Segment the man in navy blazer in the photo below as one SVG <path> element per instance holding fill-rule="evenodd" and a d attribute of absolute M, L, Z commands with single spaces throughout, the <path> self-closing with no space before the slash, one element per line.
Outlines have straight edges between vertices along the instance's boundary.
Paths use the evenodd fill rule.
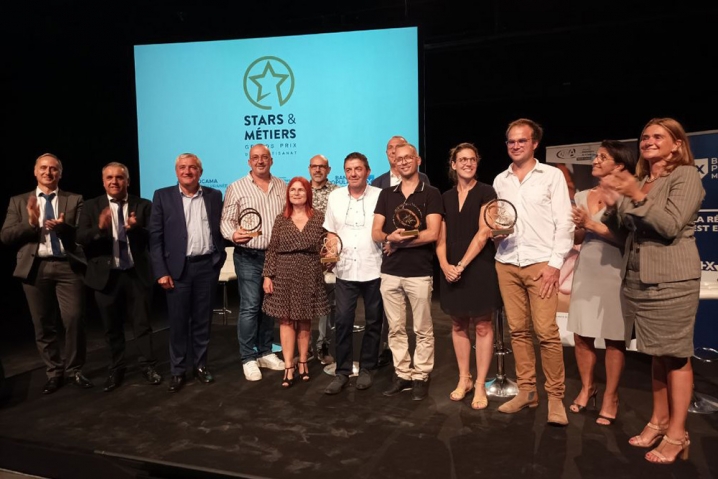
<path fill-rule="evenodd" d="M 151 213 L 151 204 L 149 200 L 128 194 L 130 181 L 128 168 L 123 163 L 111 162 L 102 168 L 103 185 L 106 193 L 86 202 L 80 217 L 76 241 L 83 246 L 88 263 L 84 279 L 87 286 L 94 290 L 94 297 L 105 328 L 105 335 L 110 351 L 109 374 L 104 387 L 105 392 L 111 392 L 122 384 L 125 374 L 125 324 L 130 323 L 133 329 L 134 337 L 133 345 L 139 354 L 138 361 L 144 378 L 152 385 L 159 385 L 162 379 L 155 369 L 156 361 L 153 351 L 150 319 L 153 284 L 149 253 L 149 234 L 148 225 Z"/>
<path fill-rule="evenodd" d="M 187 361 L 192 360 L 194 376 L 202 383 L 214 382 L 214 378 L 206 366 L 214 297 L 221 269 L 226 257 L 224 241 L 220 231 L 220 221 L 222 209 L 222 196 L 219 190 L 198 185 L 203 172 L 201 160 L 193 153 L 183 153 L 176 158 L 175 169 L 178 180 L 178 185 L 155 190 L 150 221 L 150 251 L 154 278 L 166 292 L 170 330 L 170 364 L 172 376 L 169 387 L 169 392 L 177 392 L 184 386 Z"/>

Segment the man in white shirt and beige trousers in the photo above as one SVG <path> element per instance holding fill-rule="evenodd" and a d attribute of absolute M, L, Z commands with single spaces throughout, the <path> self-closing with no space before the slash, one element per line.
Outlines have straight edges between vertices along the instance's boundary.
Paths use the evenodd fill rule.
<path fill-rule="evenodd" d="M 556 320 L 559 272 L 565 257 L 573 245 L 573 228 L 570 198 L 565 178 L 559 169 L 539 162 L 533 155 L 542 137 L 542 128 L 530 119 L 519 119 L 509 124 L 506 134 L 507 150 L 512 162 L 508 169 L 496 176 L 493 185 L 499 198 L 510 201 L 517 209 L 517 220 L 513 234 L 497 238 L 496 268 L 510 333 L 519 391 L 515 397 L 498 408 L 500 412 L 515 413 L 527 407 L 538 407 L 538 397 L 536 387 L 536 360 L 531 333 L 532 325 L 538 340 L 548 402 L 548 424 L 566 426 L 568 422 L 563 401 L 565 386 L 565 372 L 561 339 Z"/>

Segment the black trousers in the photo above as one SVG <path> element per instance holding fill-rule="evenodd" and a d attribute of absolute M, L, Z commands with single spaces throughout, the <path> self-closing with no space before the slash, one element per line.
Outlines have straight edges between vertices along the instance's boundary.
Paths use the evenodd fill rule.
<path fill-rule="evenodd" d="M 372 370 L 377 368 L 383 313 L 383 308 L 380 290 L 380 279 L 365 282 L 345 281 L 337 278 L 335 287 L 336 307 L 335 327 L 336 335 L 336 359 L 337 363 L 336 374 L 343 374 L 348 376 L 352 374 L 353 354 L 353 329 L 358 298 L 362 296 L 364 302 L 365 316 L 365 328 L 362 339 L 360 357 L 360 369 Z"/>
<path fill-rule="evenodd" d="M 35 332 L 35 342 L 41 357 L 46 366 L 46 373 L 49 378 L 63 376 L 66 372 L 70 375 L 81 370 L 85 362 L 86 354 L 86 334 L 84 322 L 84 300 L 85 288 L 82 277 L 72 270 L 67 260 L 41 259 L 37 258 L 30 277 L 22 283 L 31 315 Z M 58 307 L 64 331 L 64 355 L 61 351 L 61 347 L 56 314 Z"/>
<path fill-rule="evenodd" d="M 125 329 L 127 322 L 132 325 L 135 349 L 138 354 L 138 363 L 143 369 L 156 363 L 153 352 L 152 339 L 152 329 L 150 323 L 152 286 L 144 284 L 138 276 L 136 269 L 132 268 L 128 270 L 111 270 L 108 283 L 104 290 L 94 292 L 96 303 L 105 328 L 105 338 L 110 350 L 111 355 L 109 371 L 126 368 L 125 357 L 126 342 L 125 337 Z"/>
<path fill-rule="evenodd" d="M 180 278 L 174 280 L 174 289 L 166 291 L 170 331 L 170 366 L 172 376 L 184 375 L 188 369 L 203 367 L 206 365 L 208 348 L 210 337 L 214 300 L 218 283 L 220 267 L 213 267 L 211 255 L 196 262 L 188 261 Z"/>

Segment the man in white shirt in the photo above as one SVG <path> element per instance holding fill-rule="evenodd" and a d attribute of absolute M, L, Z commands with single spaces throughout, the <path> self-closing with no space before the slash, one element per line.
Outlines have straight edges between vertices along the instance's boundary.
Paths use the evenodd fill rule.
<path fill-rule="evenodd" d="M 232 183 L 227 187 L 221 222 L 221 231 L 224 238 L 235 244 L 233 260 L 238 278 L 240 301 L 237 330 L 241 358 L 245 378 L 250 381 L 259 381 L 262 377 L 259 367 L 275 370 L 284 370 L 284 363 L 272 351 L 274 328 L 274 319 L 265 314 L 261 309 L 264 294 L 262 273 L 265 259 L 265 252 L 269 244 L 275 219 L 284 209 L 287 185 L 284 181 L 270 173 L 273 160 L 269 148 L 262 144 L 256 144 L 250 149 L 248 163 L 250 167 L 250 173 Z M 261 235 L 255 236 L 240 227 L 239 216 L 248 208 L 256 209 L 261 218 Z"/>
<path fill-rule="evenodd" d="M 508 154 L 513 162 L 508 169 L 496 176 L 493 185 L 499 198 L 510 201 L 517 209 L 517 221 L 513 234 L 497 238 L 496 268 L 510 332 L 519 392 L 514 398 L 499 407 L 500 412 L 515 413 L 526 407 L 538 406 L 535 355 L 531 332 L 532 326 L 538 339 L 543 371 L 546 378 L 545 388 L 548 396 L 548 424 L 568 425 L 564 404 L 565 376 L 562 346 L 556 319 L 559 272 L 566 255 L 572 247 L 574 226 L 571 220 L 571 204 L 564 175 L 559 169 L 539 162 L 533 155 L 542 137 L 542 128 L 530 119 L 519 119 L 509 124 L 506 134 Z"/>
<path fill-rule="evenodd" d="M 373 371 L 377 368 L 383 312 L 380 288 L 380 272 L 382 260 L 381 245 L 372 239 L 372 229 L 375 207 L 381 190 L 367 184 L 370 168 L 366 156 L 355 151 L 345 158 L 344 165 L 348 186 L 337 189 L 329 195 L 324 225 L 326 230 L 339 236 L 343 246 L 335 268 L 336 278 L 335 294 L 336 302 L 336 373 L 334 379 L 325 390 L 325 394 L 338 394 L 347 384 L 353 368 L 353 329 L 358 298 L 362 295 L 365 312 L 365 329 L 363 335 L 359 365 L 360 369 L 356 384 L 357 389 L 366 391 L 372 384 Z"/>

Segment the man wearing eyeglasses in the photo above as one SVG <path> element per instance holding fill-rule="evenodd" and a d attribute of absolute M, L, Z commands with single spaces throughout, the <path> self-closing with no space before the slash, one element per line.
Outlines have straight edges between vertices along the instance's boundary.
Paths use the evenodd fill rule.
<path fill-rule="evenodd" d="M 330 194 L 323 228 L 341 237 L 343 247 L 335 267 L 336 277 L 336 352 L 337 364 L 334 379 L 323 392 L 330 395 L 339 393 L 347 384 L 353 369 L 353 330 L 358 299 L 361 294 L 364 303 L 365 325 L 360 352 L 359 373 L 355 386 L 359 390 L 365 390 L 372 386 L 374 371 L 377 367 L 382 323 L 382 304 L 380 290 L 380 272 L 382 253 L 380 244 L 372 239 L 372 230 L 374 211 L 381 190 L 366 183 L 371 170 L 366 156 L 354 151 L 344 159 L 344 168 L 348 186 L 337 189 Z"/>
<path fill-rule="evenodd" d="M 408 143 L 408 142 L 403 136 L 395 135 L 390 138 L 387 144 L 386 150 L 386 154 L 390 170 L 374 179 L 370 185 L 383 189 L 391 186 L 395 186 L 401 182 L 401 176 L 398 168 L 395 162 L 395 151 L 397 146 Z M 390 364 L 392 362 L 391 351 L 388 346 L 388 322 L 384 316 L 381 339 L 381 351 L 379 361 L 380 367 Z M 419 171 L 419 179 L 426 184 L 431 185 L 428 176 Z"/>
<path fill-rule="evenodd" d="M 284 370 L 284 363 L 272 351 L 274 328 L 274 319 L 262 312 L 261 307 L 264 293 L 262 272 L 264 266 L 265 252 L 269 244 L 275 219 L 284 209 L 287 185 L 283 180 L 272 175 L 270 171 L 273 161 L 269 148 L 262 144 L 256 144 L 250 149 L 248 163 L 250 170 L 248 174 L 230 184 L 226 191 L 221 223 L 222 236 L 236 245 L 233 258 L 238 281 L 240 300 L 237 333 L 245 378 L 250 381 L 257 381 L 262 379 L 260 367 L 272 370 Z M 239 215 L 248 208 L 256 209 L 261 218 L 261 235 L 253 236 L 239 225 Z"/>
<path fill-rule="evenodd" d="M 533 155 L 542 137 L 542 128 L 530 119 L 519 119 L 509 124 L 506 134 L 507 152 L 512 161 L 508 169 L 496 176 L 493 185 L 499 199 L 509 200 L 517 209 L 517 221 L 514 234 L 494 238 L 497 246 L 496 266 L 500 288 L 511 336 L 511 343 L 514 355 L 519 392 L 514 398 L 498 407 L 500 412 L 515 413 L 527 407 L 533 408 L 538 405 L 535 356 L 531 331 L 532 327 L 538 339 L 543 371 L 546 378 L 545 387 L 548 397 L 548 424 L 564 426 L 568 424 L 564 405 L 565 375 L 561 340 L 556 320 L 558 284 L 560 269 L 573 243 L 573 226 L 569 193 L 564 175 L 559 169 L 539 162 Z"/>
<path fill-rule="evenodd" d="M 389 325 L 388 341 L 393 357 L 395 376 L 392 386 L 382 394 L 391 396 L 412 388 L 413 400 L 423 400 L 428 394 L 429 377 L 434 365 L 434 341 L 431 311 L 431 296 L 433 285 L 433 266 L 434 244 L 438 238 L 443 214 L 443 202 L 439 190 L 420 180 L 418 170 L 421 160 L 414 145 L 402 144 L 395 148 L 395 162 L 402 180 L 398 185 L 383 189 L 379 196 L 375 210 L 372 232 L 373 240 L 384 244 L 384 255 L 381 268 L 381 292 L 385 314 Z M 414 354 L 410 355 L 406 324 L 405 308 L 407 298 L 411 306 L 416 343 Z M 395 219 L 409 212 L 416 220 L 415 226 L 419 233 L 412 235 L 405 227 L 395 224 Z"/>
<path fill-rule="evenodd" d="M 387 144 L 386 150 L 386 154 L 390 169 L 390 170 L 374 179 L 370 185 L 383 189 L 391 186 L 395 186 L 401 182 L 401 175 L 395 161 L 395 152 L 398 145 L 406 144 L 409 142 L 402 136 L 396 135 L 391 137 Z M 419 172 L 419 180 L 430 186 L 430 182 L 428 176 L 421 172 Z"/>
<path fill-rule="evenodd" d="M 339 187 L 328 180 L 328 175 L 331 171 L 328 159 L 323 155 L 316 155 L 310 159 L 309 171 L 311 180 L 312 194 L 312 205 L 314 209 L 322 212 L 326 212 L 329 194 Z M 331 314 L 320 317 L 318 323 L 318 337 L 316 345 L 317 357 L 322 365 L 331 364 L 335 361 L 329 353 L 329 336 L 326 331 L 333 323 L 333 314 Z M 325 275 L 325 282 L 328 300 L 331 306 L 334 302 L 334 272 L 327 272 Z"/>

